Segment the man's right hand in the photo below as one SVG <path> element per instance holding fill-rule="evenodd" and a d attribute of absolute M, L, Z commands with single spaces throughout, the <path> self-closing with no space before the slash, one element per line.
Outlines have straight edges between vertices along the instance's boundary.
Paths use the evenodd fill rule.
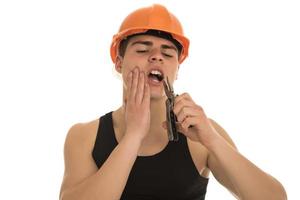
<path fill-rule="evenodd" d="M 150 88 L 147 82 L 147 78 L 144 72 L 140 72 L 138 67 L 136 67 L 126 76 L 127 88 L 125 100 L 125 117 L 126 129 L 125 134 L 130 135 L 136 137 L 142 141 L 149 131 L 150 125 Z"/>

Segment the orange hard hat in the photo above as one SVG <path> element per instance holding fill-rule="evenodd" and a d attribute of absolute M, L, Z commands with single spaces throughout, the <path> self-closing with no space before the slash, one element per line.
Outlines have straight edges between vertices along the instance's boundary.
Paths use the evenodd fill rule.
<path fill-rule="evenodd" d="M 182 63 L 188 54 L 189 40 L 184 36 L 182 27 L 178 19 L 163 6 L 162 5 L 154 4 L 153 6 L 138 9 L 127 16 L 121 25 L 118 33 L 113 36 L 113 38 L 110 50 L 111 57 L 113 62 L 115 63 L 120 42 L 126 37 L 134 34 L 143 33 L 149 30 L 154 30 L 163 31 L 169 33 L 177 41 L 182 45 L 182 50 L 179 59 L 179 63 Z"/>

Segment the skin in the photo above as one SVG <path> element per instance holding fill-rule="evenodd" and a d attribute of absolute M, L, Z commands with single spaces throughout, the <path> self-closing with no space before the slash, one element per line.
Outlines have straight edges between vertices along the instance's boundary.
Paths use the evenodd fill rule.
<path fill-rule="evenodd" d="M 166 110 L 165 105 L 166 96 L 164 92 L 163 85 L 157 86 L 149 85 L 148 83 L 146 75 L 152 67 L 157 66 L 163 71 L 164 75 L 169 77 L 170 82 L 173 83 L 177 76 L 179 63 L 178 60 L 177 50 L 174 45 L 170 41 L 152 36 L 146 36 L 149 40 L 145 40 L 145 36 L 137 36 L 131 39 L 126 50 L 126 53 L 123 58 L 119 56 L 116 62 L 116 70 L 121 73 L 124 81 L 123 94 L 123 106 L 116 111 L 115 115 L 117 119 L 117 126 L 121 128 L 117 130 L 124 130 L 128 129 L 133 130 L 145 128 L 141 130 L 144 134 L 142 140 L 143 145 L 141 147 L 140 151 L 142 152 L 150 146 L 157 145 L 157 142 L 162 143 L 161 146 L 165 146 L 168 141 L 166 131 L 162 126 L 162 122 L 166 120 L 165 115 Z M 143 107 L 137 110 L 135 110 L 131 107 L 127 109 L 127 105 L 138 104 L 131 99 L 127 100 L 130 95 L 130 84 L 132 80 L 132 93 L 135 93 L 135 86 L 141 95 L 144 91 L 146 96 L 143 97 Z M 153 43 L 147 45 L 139 43 L 140 41 Z M 166 49 L 161 48 L 162 45 L 170 47 Z M 138 117 L 128 116 L 127 112 Z M 130 80 L 130 72 L 133 72 L 133 76 Z M 120 138 L 124 133 L 120 133 Z M 147 94 L 149 88 L 149 96 Z"/>
<path fill-rule="evenodd" d="M 158 86 L 150 84 L 146 75 L 153 66 L 159 67 L 169 79 L 171 84 L 176 80 L 179 66 L 177 53 L 170 41 L 152 36 L 140 35 L 130 39 L 124 57 L 118 57 L 114 68 L 123 76 L 123 105 L 113 112 L 113 124 L 118 144 L 101 168 L 97 169 L 91 155 L 96 135 L 99 119 L 83 124 L 75 124 L 68 132 L 65 145 L 65 172 L 60 195 L 60 199 L 119 199 L 125 186 L 132 167 L 138 155 L 146 156 L 155 154 L 161 151 L 168 143 L 165 120 L 165 103 L 166 97 L 164 93 L 162 84 Z M 195 165 L 200 175 L 207 177 L 210 170 L 217 180 L 233 194 L 238 199 L 254 200 L 267 199 L 282 200 L 287 198 L 285 191 L 281 184 L 274 178 L 260 169 L 238 152 L 232 140 L 223 128 L 215 121 L 207 117 L 203 108 L 195 102 L 187 92 L 176 97 L 174 111 L 178 119 L 177 127 L 187 137 L 189 149 Z"/>

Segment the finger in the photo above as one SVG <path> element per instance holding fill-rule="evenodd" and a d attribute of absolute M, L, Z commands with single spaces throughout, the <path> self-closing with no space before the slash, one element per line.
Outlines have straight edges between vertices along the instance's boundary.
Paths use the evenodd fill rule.
<path fill-rule="evenodd" d="M 132 83 L 132 74 L 133 74 L 131 70 L 130 73 L 129 71 L 126 77 L 125 84 L 126 82 L 126 89 L 129 90 L 130 89 L 129 85 L 130 87 Z"/>
<path fill-rule="evenodd" d="M 174 104 L 175 103 L 176 103 L 182 100 L 183 99 L 192 100 L 191 96 L 187 93 L 183 93 L 181 94 L 177 96 L 176 96 Z"/>
<path fill-rule="evenodd" d="M 137 87 L 139 75 L 139 69 L 136 67 L 133 71 L 133 77 L 132 84 L 131 88 L 130 97 L 131 100 L 135 100 Z"/>
<path fill-rule="evenodd" d="M 176 115 L 178 115 L 178 114 L 181 110 L 183 107 L 195 107 L 195 103 L 190 100 L 184 99 L 181 100 L 174 104 L 174 108 L 173 110 Z"/>
<path fill-rule="evenodd" d="M 195 117 L 188 117 L 186 118 L 180 123 L 182 128 L 185 130 L 188 130 L 188 128 L 192 127 L 198 124 L 196 123 L 199 123 L 199 118 Z"/>
<path fill-rule="evenodd" d="M 186 130 L 181 126 L 181 123 L 177 122 L 176 123 L 176 128 L 178 132 L 184 133 L 188 130 Z"/>
<path fill-rule="evenodd" d="M 200 114 L 198 110 L 197 111 L 194 107 L 190 107 L 184 106 L 186 107 L 182 107 L 182 108 L 176 116 L 178 121 L 179 122 L 185 121 L 184 120 L 185 118 L 190 117 L 199 116 Z"/>
<path fill-rule="evenodd" d="M 127 88 L 125 102 L 126 103 L 128 98 L 129 98 L 131 92 L 132 80 L 133 73 L 131 70 L 127 76 Z"/>
<path fill-rule="evenodd" d="M 196 105 L 195 103 L 189 100 L 183 99 L 182 100 L 174 104 L 174 106 L 173 110 L 175 114 L 178 114 L 183 107 L 195 107 Z"/>
<path fill-rule="evenodd" d="M 139 78 L 137 87 L 136 100 L 137 103 L 141 103 L 143 98 L 144 92 L 144 81 L 145 77 L 144 72 L 140 72 L 139 74 Z"/>
<path fill-rule="evenodd" d="M 148 106 L 149 104 L 150 106 L 150 87 L 148 82 L 147 81 L 146 76 L 145 74 L 145 79 L 144 90 L 143 99 L 143 103 Z"/>

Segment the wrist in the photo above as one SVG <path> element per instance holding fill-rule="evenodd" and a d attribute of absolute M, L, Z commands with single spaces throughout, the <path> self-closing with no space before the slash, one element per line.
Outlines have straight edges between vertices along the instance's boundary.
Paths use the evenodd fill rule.
<path fill-rule="evenodd" d="M 143 139 L 140 134 L 135 131 L 132 131 L 126 130 L 123 138 L 124 139 L 128 141 L 129 141 L 134 144 L 141 145 Z"/>
<path fill-rule="evenodd" d="M 222 142 L 225 142 L 224 138 L 217 133 L 213 132 L 215 133 L 209 134 L 209 137 L 207 137 L 203 145 L 207 148 L 210 152 L 215 151 L 216 148 L 219 147 Z"/>
<path fill-rule="evenodd" d="M 128 134 L 125 134 L 122 138 L 119 144 L 120 145 L 129 149 L 132 149 L 129 151 L 133 153 L 137 156 L 142 142 L 141 141 L 141 140 L 136 137 L 136 136 Z"/>

